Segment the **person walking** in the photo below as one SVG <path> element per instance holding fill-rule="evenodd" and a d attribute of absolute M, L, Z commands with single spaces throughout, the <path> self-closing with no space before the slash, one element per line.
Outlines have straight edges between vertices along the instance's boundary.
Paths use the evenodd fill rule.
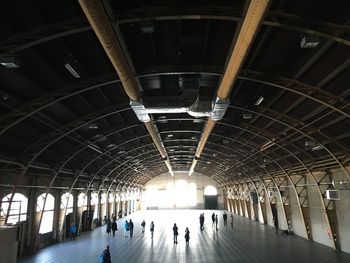
<path fill-rule="evenodd" d="M 111 233 L 111 222 L 109 218 L 106 223 L 106 232 L 109 237 Z"/>
<path fill-rule="evenodd" d="M 129 224 L 127 220 L 126 220 L 124 224 L 124 237 L 127 238 L 129 237 L 129 232 L 130 228 L 129 230 Z"/>
<path fill-rule="evenodd" d="M 113 237 L 115 237 L 115 231 L 119 230 L 118 229 L 117 224 L 115 220 L 114 219 L 111 225 L 111 228 Z"/>
<path fill-rule="evenodd" d="M 109 250 L 109 246 L 108 244 L 100 256 L 100 263 L 111 263 L 110 251 Z"/>
<path fill-rule="evenodd" d="M 224 211 L 223 218 L 224 222 L 224 226 L 227 226 L 227 216 L 226 211 Z"/>
<path fill-rule="evenodd" d="M 178 232 L 178 228 L 175 222 L 173 228 L 174 243 L 177 244 L 178 243 L 177 240 Z"/>
<path fill-rule="evenodd" d="M 189 227 L 186 227 L 185 234 L 186 245 L 190 244 L 189 243 L 190 236 L 190 232 L 188 228 Z"/>
<path fill-rule="evenodd" d="M 213 213 L 212 216 L 212 226 L 214 226 L 215 222 L 215 213 Z"/>
<path fill-rule="evenodd" d="M 155 228 L 153 221 L 152 221 L 150 225 L 151 237 L 153 240 L 154 230 L 154 226 Z"/>
<path fill-rule="evenodd" d="M 145 228 L 146 224 L 144 219 L 141 224 L 142 229 L 142 233 L 146 232 L 145 231 Z"/>
<path fill-rule="evenodd" d="M 204 228 L 204 213 L 200 214 L 199 220 L 200 222 L 200 226 L 201 232 Z"/>
<path fill-rule="evenodd" d="M 76 238 L 77 227 L 76 226 L 73 222 L 69 228 L 70 241 L 71 240 L 75 240 Z"/>
<path fill-rule="evenodd" d="M 216 230 L 218 230 L 218 215 L 215 215 L 215 222 Z"/>
<path fill-rule="evenodd" d="M 129 224 L 130 234 L 130 238 L 134 237 L 133 236 L 134 223 L 133 223 L 131 219 L 130 218 Z"/>
<path fill-rule="evenodd" d="M 232 212 L 230 218 L 231 216 L 231 228 L 233 228 L 234 218 L 233 219 L 233 215 Z"/>

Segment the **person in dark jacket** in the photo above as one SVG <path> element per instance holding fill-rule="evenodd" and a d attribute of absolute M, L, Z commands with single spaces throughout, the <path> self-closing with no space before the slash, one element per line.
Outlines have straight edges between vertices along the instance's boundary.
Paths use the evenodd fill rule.
<path fill-rule="evenodd" d="M 212 225 L 214 228 L 215 220 L 215 213 L 213 213 L 212 216 Z"/>
<path fill-rule="evenodd" d="M 218 230 L 218 215 L 215 215 L 215 222 L 216 230 Z"/>
<path fill-rule="evenodd" d="M 110 251 L 109 250 L 109 245 L 107 245 L 105 249 L 101 255 L 100 258 L 100 263 L 111 263 Z"/>
<path fill-rule="evenodd" d="M 153 240 L 154 230 L 154 225 L 153 220 L 150 225 L 151 237 Z"/>
<path fill-rule="evenodd" d="M 129 224 L 130 234 L 130 238 L 134 237 L 133 236 L 134 223 L 133 223 L 131 219 L 130 218 Z"/>
<path fill-rule="evenodd" d="M 185 234 L 186 245 L 190 244 L 189 243 L 190 235 L 189 236 L 190 232 L 188 228 L 189 227 L 186 227 Z"/>
<path fill-rule="evenodd" d="M 200 219 L 200 229 L 203 230 L 204 228 L 204 213 L 200 214 L 199 221 Z"/>
<path fill-rule="evenodd" d="M 111 225 L 111 228 L 113 237 L 115 237 L 115 231 L 119 230 L 118 229 L 117 224 L 115 220 L 114 219 Z"/>
<path fill-rule="evenodd" d="M 108 219 L 106 225 L 106 230 L 108 237 L 111 233 L 111 223 L 110 219 Z"/>
<path fill-rule="evenodd" d="M 224 222 L 224 226 L 227 226 L 227 216 L 226 212 L 224 212 L 223 217 Z"/>
<path fill-rule="evenodd" d="M 178 228 L 176 224 L 177 223 L 174 223 L 173 230 L 174 239 L 174 243 L 177 244 L 178 243 L 177 240 L 178 232 Z"/>

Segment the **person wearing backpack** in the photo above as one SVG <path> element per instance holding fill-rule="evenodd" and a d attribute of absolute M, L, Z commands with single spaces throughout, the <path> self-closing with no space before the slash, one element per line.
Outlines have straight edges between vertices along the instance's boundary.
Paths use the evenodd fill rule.
<path fill-rule="evenodd" d="M 105 249 L 100 256 L 100 263 L 111 263 L 110 251 L 109 250 L 109 245 L 107 245 Z"/>

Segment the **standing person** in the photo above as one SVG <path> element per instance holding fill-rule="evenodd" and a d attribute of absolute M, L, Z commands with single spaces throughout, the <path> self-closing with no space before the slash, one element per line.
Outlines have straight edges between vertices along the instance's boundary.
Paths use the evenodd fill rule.
<path fill-rule="evenodd" d="M 216 230 L 218 230 L 218 215 L 215 215 L 215 222 Z"/>
<path fill-rule="evenodd" d="M 226 211 L 224 211 L 223 218 L 224 222 L 224 226 L 227 226 L 227 216 Z"/>
<path fill-rule="evenodd" d="M 278 220 L 275 216 L 273 219 L 274 223 L 275 231 L 276 235 L 278 232 Z"/>
<path fill-rule="evenodd" d="M 203 228 L 204 222 L 204 212 L 202 215 L 201 213 L 199 218 L 200 224 L 200 229 L 203 230 L 204 226 Z"/>
<path fill-rule="evenodd" d="M 133 236 L 134 223 L 133 223 L 131 219 L 130 218 L 129 224 L 130 234 L 130 238 L 134 237 Z"/>
<path fill-rule="evenodd" d="M 186 227 L 185 234 L 186 245 L 190 244 L 189 243 L 190 235 L 189 236 L 190 232 L 188 228 L 189 227 Z"/>
<path fill-rule="evenodd" d="M 113 237 L 115 237 L 115 231 L 119 230 L 118 229 L 117 224 L 115 220 L 114 219 L 111 225 L 112 233 Z"/>
<path fill-rule="evenodd" d="M 111 223 L 110 219 L 108 219 L 106 225 L 106 230 L 108 237 L 111 233 Z"/>
<path fill-rule="evenodd" d="M 151 237 L 153 240 L 154 229 L 154 225 L 153 220 L 150 225 Z"/>
<path fill-rule="evenodd" d="M 178 232 L 178 228 L 176 224 L 177 223 L 174 223 L 173 230 L 174 239 L 174 243 L 177 244 L 178 243 L 177 240 Z"/>
<path fill-rule="evenodd" d="M 127 220 L 126 220 L 124 224 L 124 236 L 125 238 L 129 237 L 129 232 L 130 228 L 129 230 L 129 224 Z"/>
<path fill-rule="evenodd" d="M 215 222 L 215 213 L 213 213 L 212 216 L 212 226 L 214 226 Z"/>
<path fill-rule="evenodd" d="M 145 226 L 146 224 L 144 219 L 141 224 L 142 228 L 142 233 L 146 232 L 145 231 Z"/>
<path fill-rule="evenodd" d="M 74 223 L 72 223 L 69 229 L 70 240 L 75 240 L 76 238 L 77 227 L 76 226 Z"/>
<path fill-rule="evenodd" d="M 234 220 L 232 212 L 230 218 L 231 216 L 231 228 L 233 228 L 233 224 Z"/>
<path fill-rule="evenodd" d="M 111 263 L 110 251 L 109 250 L 109 245 L 107 245 L 105 249 L 100 256 L 100 263 Z"/>

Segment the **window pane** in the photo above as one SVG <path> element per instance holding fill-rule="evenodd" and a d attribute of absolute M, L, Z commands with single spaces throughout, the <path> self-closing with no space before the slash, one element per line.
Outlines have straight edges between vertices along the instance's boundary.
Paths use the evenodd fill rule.
<path fill-rule="evenodd" d="M 53 221 L 54 211 L 47 211 L 43 213 L 42 221 L 40 227 L 39 233 L 41 234 L 49 232 L 51 232 L 53 228 Z"/>

